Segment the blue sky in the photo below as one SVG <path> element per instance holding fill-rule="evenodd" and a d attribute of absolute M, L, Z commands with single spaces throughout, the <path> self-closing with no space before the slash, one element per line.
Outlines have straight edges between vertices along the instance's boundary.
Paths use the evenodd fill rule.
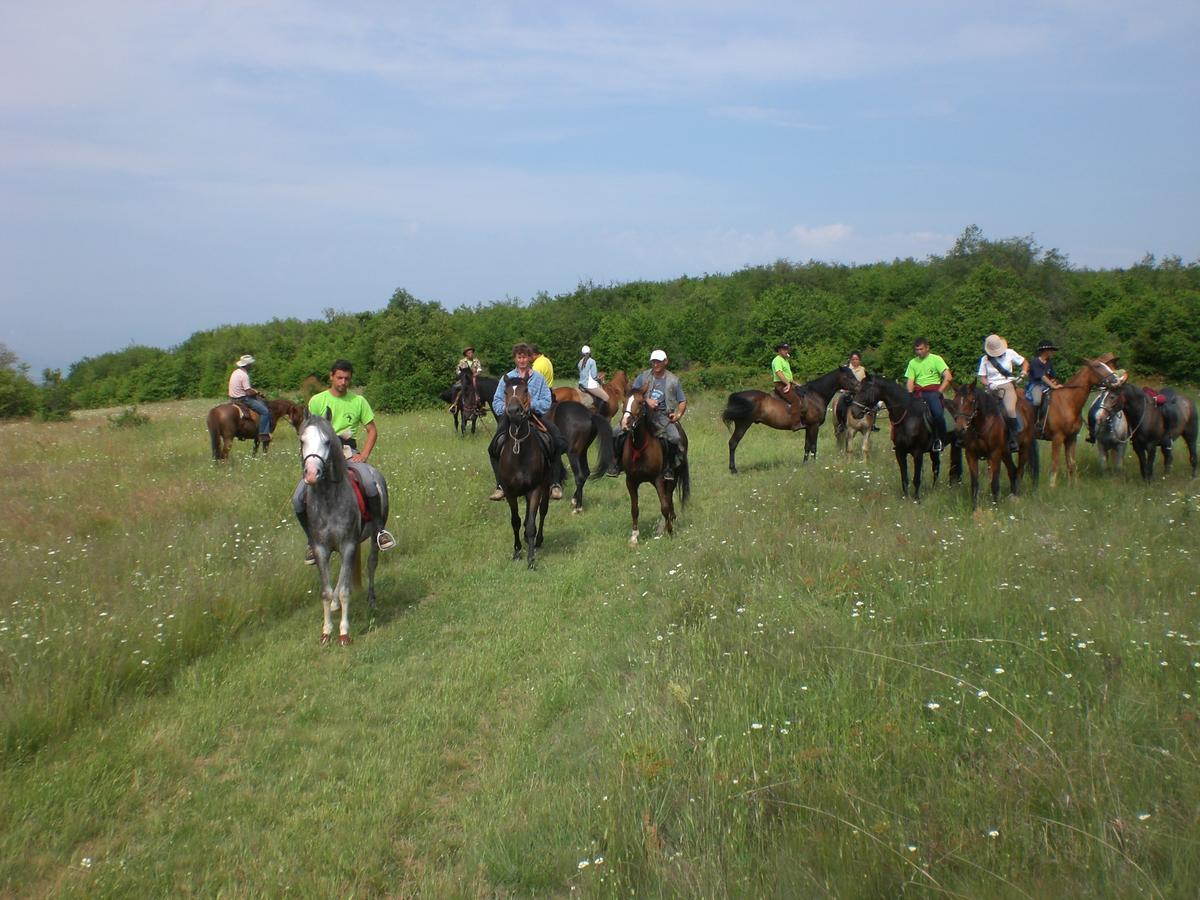
<path fill-rule="evenodd" d="M 1029 234 L 1082 267 L 1126 266 L 1148 253 L 1200 259 L 1198 149 L 1200 3 L 845 2 L 830 4 L 641 0 L 625 3 L 194 2 L 9 2 L 0 41 L 0 341 L 37 370 L 138 343 L 167 347 L 216 324 L 381 308 L 396 287 L 449 306 L 569 291 L 584 279 L 602 283 L 729 271 L 782 258 L 861 262 L 944 253 L 969 223 L 995 238 Z"/>

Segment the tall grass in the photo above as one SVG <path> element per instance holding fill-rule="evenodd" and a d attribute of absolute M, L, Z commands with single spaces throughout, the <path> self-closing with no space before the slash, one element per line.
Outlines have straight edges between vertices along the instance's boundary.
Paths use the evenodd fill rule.
<path fill-rule="evenodd" d="M 383 418 L 376 460 L 389 478 L 400 546 L 380 563 L 380 608 L 372 620 L 361 600 L 350 608 L 355 642 L 348 650 L 318 649 L 319 605 L 287 502 L 299 468 L 287 433 L 266 460 L 251 460 L 241 444 L 227 467 L 209 462 L 199 403 L 152 406 L 147 427 L 113 430 L 100 414 L 57 425 L 4 426 L 0 440 L 12 474 L 0 508 L 0 567 L 10 600 L 0 617 L 4 744 L 0 789 L 0 886 L 17 893 L 445 894 L 730 895 L 1195 895 L 1198 873 L 1196 528 L 1200 486 L 1181 471 L 1147 488 L 1135 476 L 1100 479 L 1090 447 L 1081 452 L 1082 482 L 1007 500 L 973 520 L 966 489 L 938 486 L 918 505 L 900 500 L 894 460 L 881 448 L 866 467 L 837 458 L 827 430 L 818 462 L 800 466 L 800 437 L 754 427 L 739 448 L 743 474 L 729 476 L 717 396 L 697 397 L 688 418 L 695 492 L 676 535 L 628 549 L 628 503 L 623 483 L 589 484 L 585 515 L 553 505 L 537 573 L 513 563 L 506 508 L 487 502 L 486 434 L 462 441 L 436 413 Z"/>

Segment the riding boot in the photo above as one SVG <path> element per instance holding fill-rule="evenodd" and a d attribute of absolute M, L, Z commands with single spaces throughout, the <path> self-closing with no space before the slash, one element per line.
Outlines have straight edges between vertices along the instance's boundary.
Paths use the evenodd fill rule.
<path fill-rule="evenodd" d="M 1006 417 L 1007 447 L 1008 452 L 1017 452 L 1019 448 L 1017 435 L 1020 430 L 1020 422 L 1014 417 Z"/>
<path fill-rule="evenodd" d="M 625 431 L 619 430 L 614 434 L 613 441 L 614 457 L 613 464 L 605 474 L 611 477 L 616 477 L 622 472 L 622 462 L 623 448 L 628 435 Z"/>
<path fill-rule="evenodd" d="M 668 441 L 664 440 L 664 454 L 662 472 L 662 477 L 667 481 L 675 481 L 676 451 L 675 445 Z"/>
<path fill-rule="evenodd" d="M 489 457 L 495 480 L 495 490 L 487 498 L 492 501 L 501 501 L 505 499 L 504 491 L 500 483 L 499 466 L 500 449 L 506 434 L 507 418 L 502 416 L 497 423 L 497 427 L 488 448 Z"/>

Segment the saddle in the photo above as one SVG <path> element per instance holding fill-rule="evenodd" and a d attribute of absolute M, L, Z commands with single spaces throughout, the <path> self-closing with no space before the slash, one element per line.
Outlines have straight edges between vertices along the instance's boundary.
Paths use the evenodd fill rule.
<path fill-rule="evenodd" d="M 1165 395 L 1150 387 L 1142 387 L 1143 392 L 1147 398 L 1153 400 L 1157 407 L 1164 407 L 1168 402 L 1169 398 Z"/>
<path fill-rule="evenodd" d="M 258 414 L 250 407 L 246 403 L 244 398 L 235 398 L 230 400 L 232 404 L 238 412 L 240 418 L 255 420 Z"/>

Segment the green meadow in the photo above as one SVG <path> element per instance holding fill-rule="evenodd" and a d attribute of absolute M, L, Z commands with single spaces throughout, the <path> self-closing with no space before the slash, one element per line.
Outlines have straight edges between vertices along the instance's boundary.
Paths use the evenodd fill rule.
<path fill-rule="evenodd" d="M 739 476 L 729 475 L 721 394 L 699 395 L 688 414 L 694 492 L 673 538 L 651 539 L 652 491 L 643 487 L 642 546 L 629 548 L 629 503 L 622 479 L 590 483 L 582 516 L 553 503 L 536 572 L 512 561 L 507 506 L 489 502 L 488 429 L 461 440 L 442 411 L 382 416 L 375 461 L 390 481 L 396 549 L 380 559 L 377 610 L 355 595 L 351 647 L 318 647 L 321 606 L 289 500 L 299 474 L 296 436 L 283 424 L 268 458 L 253 459 L 242 442 L 225 465 L 210 461 L 202 400 L 141 406 L 149 423 L 117 428 L 103 412 L 80 412 L 69 422 L 0 424 L 5 473 L 0 520 L 0 896 L 733 896 L 1195 897 L 1200 889 L 1200 540 L 1200 480 L 1190 479 L 1182 445 L 1172 474 L 1144 487 L 1130 453 L 1123 476 L 1101 478 L 1091 446 L 1080 443 L 1080 482 L 1036 489 L 972 517 L 967 489 L 938 484 L 918 504 L 902 500 L 886 424 L 866 465 L 839 457 L 827 425 L 817 461 L 801 465 L 803 435 L 753 427 L 738 449 Z"/>

